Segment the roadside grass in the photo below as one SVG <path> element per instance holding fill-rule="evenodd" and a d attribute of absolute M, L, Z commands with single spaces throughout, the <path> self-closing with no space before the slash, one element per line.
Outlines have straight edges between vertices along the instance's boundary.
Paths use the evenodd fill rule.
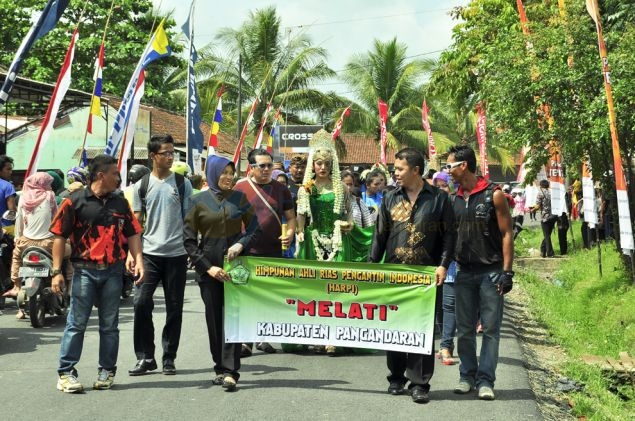
<path fill-rule="evenodd" d="M 635 357 L 635 288 L 624 267 L 614 242 L 602 243 L 601 250 L 602 254 L 603 276 L 599 276 L 597 249 L 581 250 L 580 222 L 574 224 L 574 232 L 578 233 L 576 240 L 576 250 L 571 250 L 568 260 L 563 260 L 558 269 L 552 276 L 552 282 L 546 282 L 534 272 L 529 271 L 519 274 L 519 280 L 532 299 L 530 306 L 536 317 L 547 326 L 552 340 L 563 347 L 568 357 L 568 362 L 561 369 L 563 374 L 584 386 L 581 391 L 570 394 L 574 415 L 591 420 L 635 420 L 635 386 L 633 382 L 618 387 L 601 369 L 582 363 L 582 356 L 589 354 L 617 359 L 619 351 L 627 351 L 631 357 Z M 539 247 L 543 234 L 537 229 L 528 229 L 525 235 L 527 243 L 517 248 L 517 255 L 526 256 L 529 249 Z"/>

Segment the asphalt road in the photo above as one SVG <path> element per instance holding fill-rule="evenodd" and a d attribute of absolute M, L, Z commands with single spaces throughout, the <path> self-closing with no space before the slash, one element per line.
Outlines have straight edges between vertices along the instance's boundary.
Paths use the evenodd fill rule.
<path fill-rule="evenodd" d="M 331 420 L 370 419 L 409 419 L 413 417 L 449 420 L 521 420 L 542 419 L 529 384 L 520 348 L 512 327 L 507 321 L 503 326 L 496 386 L 497 399 L 492 402 L 479 401 L 474 394 L 462 396 L 451 392 L 458 379 L 458 365 L 448 366 L 437 364 L 431 384 L 430 403 L 423 405 L 414 404 L 408 396 L 392 396 L 387 393 L 387 371 L 383 352 L 369 355 L 345 355 L 336 357 L 308 354 L 265 354 L 255 350 L 253 356 L 244 359 L 237 392 L 229 393 L 212 384 L 213 374 L 201 299 L 195 282 L 188 279 L 181 344 L 176 362 L 177 376 L 164 376 L 159 372 L 145 376 L 131 377 L 126 372 L 136 364 L 132 343 L 132 299 L 122 302 L 120 321 L 121 337 L 118 370 L 114 387 L 106 391 L 87 390 L 85 394 L 65 394 L 56 390 L 59 345 L 64 326 L 64 317 L 50 317 L 43 329 L 33 329 L 27 320 L 16 320 L 14 303 L 9 302 L 0 319 L 0 387 L 2 399 L 0 417 L 6 420 L 104 420 L 108 419 L 139 420 L 187 419 L 264 420 L 326 419 Z M 83 354 L 77 369 L 84 386 L 91 386 L 96 377 L 98 338 L 95 310 L 86 334 Z M 159 289 L 155 309 L 155 326 L 158 348 L 164 315 L 162 296 Z"/>

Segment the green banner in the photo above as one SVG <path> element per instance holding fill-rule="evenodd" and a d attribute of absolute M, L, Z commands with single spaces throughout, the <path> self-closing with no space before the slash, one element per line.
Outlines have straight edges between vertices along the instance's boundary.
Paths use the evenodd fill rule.
<path fill-rule="evenodd" d="M 232 282 L 225 283 L 225 334 L 227 342 L 269 342 L 379 349 L 426 354 L 431 354 L 433 346 L 434 312 L 436 289 L 434 281 L 434 267 L 405 265 L 338 262 L 325 262 L 270 258 L 240 257 L 224 265 L 232 277 Z"/>

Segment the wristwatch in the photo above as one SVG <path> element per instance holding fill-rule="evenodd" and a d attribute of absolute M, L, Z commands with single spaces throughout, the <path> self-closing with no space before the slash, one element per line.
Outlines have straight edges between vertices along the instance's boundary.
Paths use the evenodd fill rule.
<path fill-rule="evenodd" d="M 59 268 L 53 268 L 52 271 L 52 276 L 56 276 L 57 275 L 62 274 L 62 270 Z"/>

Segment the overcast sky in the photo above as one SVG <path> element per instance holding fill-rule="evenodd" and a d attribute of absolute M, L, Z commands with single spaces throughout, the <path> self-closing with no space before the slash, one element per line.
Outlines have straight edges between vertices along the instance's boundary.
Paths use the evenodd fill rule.
<path fill-rule="evenodd" d="M 436 58 L 451 42 L 451 29 L 457 22 L 450 20 L 449 11 L 455 6 L 468 4 L 469 0 L 288 0 L 236 0 L 222 1 L 196 0 L 194 26 L 195 44 L 198 49 L 212 41 L 219 28 L 226 27 L 237 28 L 247 19 L 249 12 L 272 5 L 276 7 L 284 32 L 289 31 L 291 38 L 302 31 L 309 35 L 314 45 L 323 46 L 328 52 L 327 64 L 335 71 L 341 71 L 354 54 L 368 52 L 372 47 L 374 39 L 386 41 L 396 37 L 398 41 L 406 44 L 408 57 Z M 173 11 L 178 28 L 184 23 L 188 14 L 191 0 L 152 0 L 161 11 Z M 322 90 L 334 90 L 341 94 L 347 94 L 345 86 L 335 79 L 322 85 Z"/>

